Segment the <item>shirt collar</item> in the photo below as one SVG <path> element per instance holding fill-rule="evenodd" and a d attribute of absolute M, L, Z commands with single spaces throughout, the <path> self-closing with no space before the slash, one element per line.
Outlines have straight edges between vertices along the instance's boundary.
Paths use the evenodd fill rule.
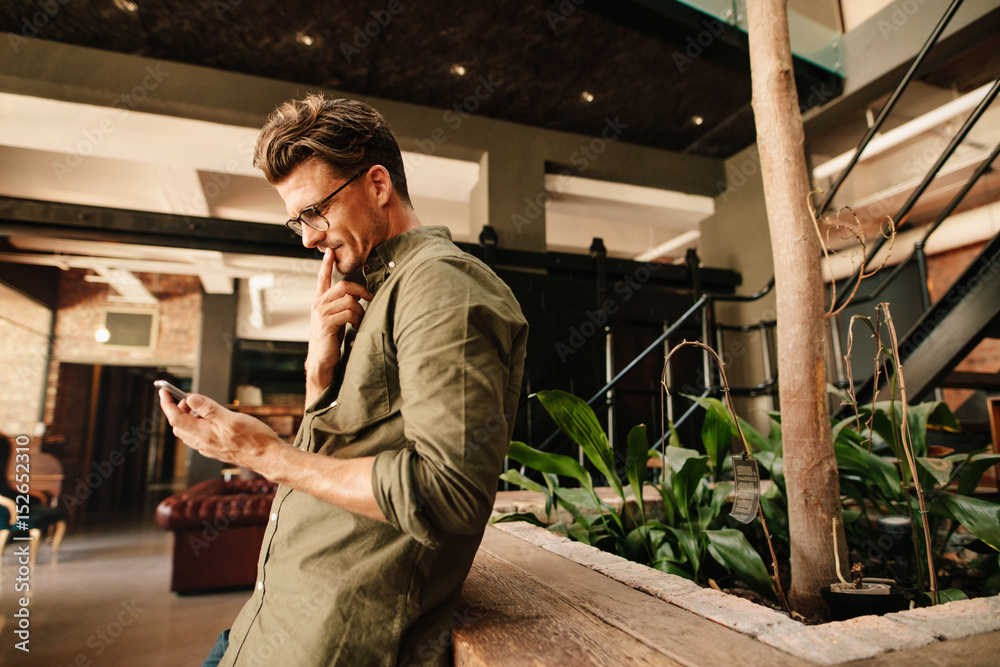
<path fill-rule="evenodd" d="M 362 271 L 368 289 L 374 295 L 379 288 L 394 271 L 399 269 L 406 260 L 416 249 L 427 241 L 436 238 L 451 240 L 451 234 L 449 228 L 442 226 L 432 226 L 413 229 L 391 238 L 373 248 Z"/>

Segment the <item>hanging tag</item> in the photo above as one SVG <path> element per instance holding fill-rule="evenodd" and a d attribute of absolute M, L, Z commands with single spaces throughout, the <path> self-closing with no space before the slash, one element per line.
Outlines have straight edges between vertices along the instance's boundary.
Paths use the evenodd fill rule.
<path fill-rule="evenodd" d="M 740 522 L 746 524 L 751 522 L 756 516 L 759 506 L 760 485 L 759 480 L 759 470 L 757 461 L 751 458 L 745 459 L 741 457 L 732 457 L 734 475 L 735 479 L 735 496 L 732 510 L 730 516 Z"/>

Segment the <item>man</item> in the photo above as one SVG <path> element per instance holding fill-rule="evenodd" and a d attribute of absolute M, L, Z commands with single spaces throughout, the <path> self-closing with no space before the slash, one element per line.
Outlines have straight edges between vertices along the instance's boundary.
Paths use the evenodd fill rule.
<path fill-rule="evenodd" d="M 234 623 L 227 644 L 222 636 L 215 652 L 225 651 L 221 665 L 376 665 L 447 664 L 451 658 L 450 631 L 461 587 L 483 534 L 511 433 L 522 375 L 528 326 L 511 291 L 487 266 L 453 246 L 446 228 L 421 226 L 410 203 L 399 148 L 381 114 L 364 103 L 313 96 L 278 107 L 263 128 L 255 150 L 255 163 L 278 191 L 305 246 L 324 251 L 312 308 L 306 368 L 306 413 L 294 444 L 287 445 L 257 419 L 229 411 L 207 397 L 194 394 L 176 406 L 164 391 L 160 402 L 176 434 L 206 456 L 247 467 L 279 483 L 260 557 L 256 589 Z"/>

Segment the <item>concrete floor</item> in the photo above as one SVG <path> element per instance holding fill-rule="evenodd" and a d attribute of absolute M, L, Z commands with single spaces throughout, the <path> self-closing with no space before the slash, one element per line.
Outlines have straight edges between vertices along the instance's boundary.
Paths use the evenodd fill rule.
<path fill-rule="evenodd" d="M 23 594 L 15 591 L 18 566 L 15 545 L 9 542 L 3 552 L 0 588 L 0 665 L 59 667 L 73 665 L 86 666 L 199 667 L 220 632 L 230 624 L 250 594 L 249 590 L 183 597 L 169 592 L 171 535 L 159 529 L 151 520 L 133 520 L 74 530 L 64 539 L 58 562 L 52 563 L 49 543 L 40 550 L 36 570 L 30 575 L 31 597 L 28 607 L 30 624 L 30 653 L 16 649 L 19 599 Z"/>

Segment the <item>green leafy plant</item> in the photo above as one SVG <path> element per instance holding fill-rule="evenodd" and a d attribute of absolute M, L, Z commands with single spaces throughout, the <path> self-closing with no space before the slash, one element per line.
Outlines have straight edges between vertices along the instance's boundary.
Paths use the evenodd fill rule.
<path fill-rule="evenodd" d="M 917 526 L 916 516 L 920 510 L 909 469 L 900 456 L 903 410 L 897 400 L 877 402 L 859 409 L 858 415 L 831 424 L 845 507 L 844 514 L 849 544 L 854 554 L 866 554 L 865 545 L 878 544 L 879 532 L 873 516 L 891 514 L 909 516 Z M 935 562 L 940 562 L 949 541 L 960 525 L 985 545 L 997 551 L 1000 538 L 1000 505 L 971 495 L 990 466 L 1000 463 L 1000 456 L 981 450 L 966 453 L 930 456 L 926 434 L 933 429 L 957 430 L 959 424 L 946 404 L 938 400 L 909 406 L 906 411 L 907 429 L 911 435 L 920 484 L 924 492 Z M 769 432 L 765 435 L 740 418 L 739 423 L 748 440 L 757 448 L 756 457 L 773 482 L 761 495 L 761 507 L 778 539 L 787 541 L 787 510 L 782 469 L 780 413 L 771 412 Z M 975 567 L 993 575 L 985 584 L 984 593 L 991 594 L 1000 586 L 1000 554 L 994 552 L 974 563 Z M 718 399 L 693 397 L 705 410 L 719 412 L 722 403 Z M 940 601 L 954 600 L 959 593 L 952 589 L 940 591 Z M 735 434 L 736 422 L 726 416 L 727 426 Z"/>
<path fill-rule="evenodd" d="M 731 572 L 764 598 L 775 599 L 770 579 L 762 559 L 740 530 L 725 526 L 724 511 L 733 485 L 726 483 L 710 484 L 708 472 L 722 467 L 710 457 L 674 443 L 666 448 L 663 478 L 657 488 L 662 502 L 648 513 L 643 500 L 643 489 L 650 484 L 646 479 L 648 457 L 660 454 L 649 450 L 645 425 L 635 426 L 628 435 L 623 480 L 615 464 L 615 457 L 596 415 L 583 400 L 562 391 L 543 391 L 535 395 L 562 431 L 568 435 L 605 479 L 618 501 L 613 505 L 599 496 L 590 473 L 572 457 L 540 451 L 517 441 L 511 443 L 508 457 L 541 474 L 542 482 L 534 481 L 515 469 L 501 475 L 506 481 L 543 494 L 551 530 L 644 564 L 703 583 L 709 562 L 715 562 Z M 571 521 L 551 521 L 556 507 L 567 511 Z M 503 516 L 499 520 L 526 519 L 542 524 L 537 518 L 518 514 Z M 560 478 L 568 478 L 580 485 L 576 488 L 561 487 Z M 708 429 L 718 429 L 718 424 L 710 424 Z"/>
<path fill-rule="evenodd" d="M 902 502 L 913 523 L 922 527 L 922 536 L 914 530 L 914 544 L 917 552 L 926 554 L 926 573 L 928 577 L 930 597 L 934 603 L 940 602 L 934 544 L 942 533 L 946 533 L 936 559 L 959 523 L 990 547 L 1000 552 L 1000 505 L 966 495 L 975 489 L 985 468 L 1000 458 L 979 451 L 965 458 L 960 455 L 952 459 L 928 456 L 926 433 L 930 418 L 940 416 L 944 428 L 956 430 L 958 423 L 945 404 L 938 402 L 912 407 L 908 405 L 906 386 L 899 360 L 900 356 L 897 336 L 887 302 L 876 306 L 876 319 L 858 316 L 851 317 L 846 358 L 849 368 L 854 326 L 857 321 L 867 326 L 876 342 L 876 352 L 874 362 L 876 387 L 880 371 L 889 375 L 890 401 L 880 404 L 874 400 L 870 409 L 860 406 L 850 389 L 845 403 L 855 409 L 855 423 L 859 432 L 866 432 L 871 443 L 876 433 L 891 451 L 898 466 L 898 479 Z M 960 493 L 950 493 L 947 488 L 957 482 Z M 940 522 L 942 518 L 950 522 L 946 531 L 941 530 Z M 883 469 L 890 486 L 896 481 Z M 862 428 L 861 417 L 867 410 L 867 417 Z M 889 342 L 883 342 L 883 327 Z M 851 376 L 847 386 L 854 387 Z"/>

